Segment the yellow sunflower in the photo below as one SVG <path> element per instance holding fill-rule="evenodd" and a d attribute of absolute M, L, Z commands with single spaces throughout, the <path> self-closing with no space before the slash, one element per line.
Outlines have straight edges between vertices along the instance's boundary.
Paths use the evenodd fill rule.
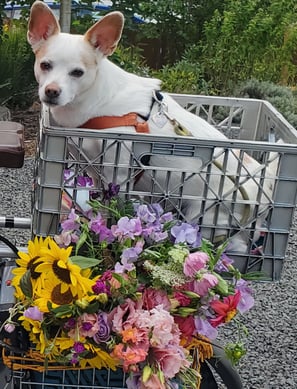
<path fill-rule="evenodd" d="M 30 278 L 32 285 L 33 292 L 40 288 L 41 279 L 40 274 L 36 269 L 37 266 L 42 263 L 41 254 L 42 249 L 48 247 L 49 238 L 35 237 L 34 241 L 30 240 L 28 243 L 28 253 L 22 252 L 18 253 L 19 257 L 16 261 L 18 267 L 12 270 L 14 277 L 12 283 L 15 289 L 15 296 L 20 299 L 22 299 L 25 297 L 23 292 L 20 286 L 21 280 L 29 270 L 30 274 Z"/>
<path fill-rule="evenodd" d="M 36 347 L 36 349 L 41 352 L 39 353 L 44 353 L 47 346 L 47 342 L 41 327 L 41 321 L 35 320 L 32 319 L 24 316 L 20 316 L 19 319 L 21 323 L 25 330 L 29 333 L 29 337 L 30 341 L 34 343 Z"/>
<path fill-rule="evenodd" d="M 75 341 L 74 339 L 66 337 L 57 337 L 55 340 L 55 346 L 53 350 L 53 353 L 59 357 L 61 357 L 61 354 L 65 351 L 72 349 L 74 345 Z"/>
<path fill-rule="evenodd" d="M 73 296 L 77 296 L 78 299 L 82 299 L 87 294 L 92 292 L 93 281 L 88 278 L 83 276 L 81 268 L 77 265 L 73 264 L 69 258 L 72 250 L 72 247 L 64 248 L 60 248 L 50 237 L 48 247 L 43 247 L 41 251 L 43 262 L 38 264 L 35 270 L 43 274 L 41 276 L 43 283 L 42 288 L 44 288 L 46 283 L 49 279 L 53 279 L 56 283 L 61 285 L 60 293 L 64 294 L 70 290 Z"/>
<path fill-rule="evenodd" d="M 113 370 L 116 370 L 120 362 L 113 358 L 106 352 L 100 348 L 93 345 L 89 343 L 84 343 L 84 347 L 88 352 L 86 356 L 82 359 L 80 360 L 80 364 L 82 368 L 86 368 L 86 366 L 88 366 L 99 369 L 105 368 L 109 368 Z"/>
<path fill-rule="evenodd" d="M 45 313 L 49 313 L 48 302 L 51 302 L 52 308 L 56 308 L 62 305 L 69 305 L 73 304 L 76 300 L 77 296 L 72 294 L 70 287 L 62 292 L 61 285 L 56 279 L 52 277 L 44 280 L 41 294 L 35 297 L 34 304 L 38 307 L 41 312 Z"/>
<path fill-rule="evenodd" d="M 75 342 L 75 340 L 71 338 L 67 337 L 57 337 L 55 343 L 57 347 L 58 348 L 62 351 L 68 350 L 68 349 L 72 348 Z"/>

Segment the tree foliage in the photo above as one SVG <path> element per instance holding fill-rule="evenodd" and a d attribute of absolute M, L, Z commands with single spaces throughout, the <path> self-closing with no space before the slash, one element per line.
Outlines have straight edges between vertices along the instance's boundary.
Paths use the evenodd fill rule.
<path fill-rule="evenodd" d="M 297 5 L 296 0 L 226 0 L 223 11 L 215 11 L 210 21 L 206 22 L 204 26 L 205 37 L 201 42 L 201 60 L 207 70 L 206 77 L 212 79 L 215 84 L 222 88 L 228 88 L 230 84 L 253 77 L 260 80 L 269 80 L 277 83 L 294 84 L 297 80 L 296 56 L 297 40 L 297 25 L 296 21 Z"/>
<path fill-rule="evenodd" d="M 297 2 L 293 0 L 156 0 L 141 2 L 134 0 L 114 0 L 112 9 L 123 11 L 126 21 L 121 47 L 114 59 L 128 70 L 135 69 L 141 74 L 149 74 L 148 68 L 141 57 L 143 54 L 147 65 L 151 65 L 154 69 L 159 69 L 159 74 L 153 73 L 163 79 L 165 88 L 175 91 L 233 94 L 234 88 L 243 81 L 254 79 L 292 86 L 297 83 Z M 89 18 L 73 20 L 71 32 L 83 34 L 94 21 Z M 0 0 L 0 42 L 7 44 L 7 37 L 2 31 L 3 9 L 6 1 Z M 143 18 L 146 23 L 135 23 L 135 13 Z M 18 0 L 18 3 L 30 5 L 34 0 Z M 91 0 L 85 0 L 86 3 L 91 4 Z M 28 16 L 28 9 L 24 19 Z"/>
<path fill-rule="evenodd" d="M 222 6 L 222 0 L 201 0 L 195 1 L 169 0 L 163 0 L 144 2 L 140 2 L 133 0 L 115 0 L 112 7 L 125 13 L 126 19 L 126 29 L 136 32 L 137 34 L 133 41 L 123 39 L 125 43 L 139 44 L 153 44 L 157 47 L 156 54 L 155 67 L 159 67 L 172 64 L 181 58 L 185 50 L 193 44 L 198 42 L 202 36 L 203 25 L 206 20 L 212 16 L 214 10 Z M 139 15 L 145 20 L 144 24 L 136 24 L 132 22 L 134 13 Z"/>

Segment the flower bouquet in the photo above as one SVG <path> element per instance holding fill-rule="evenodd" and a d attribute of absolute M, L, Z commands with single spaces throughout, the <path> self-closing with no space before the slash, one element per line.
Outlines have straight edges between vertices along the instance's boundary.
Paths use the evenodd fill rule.
<path fill-rule="evenodd" d="M 102 201 L 94 200 L 89 201 L 89 209 L 82 213 L 72 208 L 67 218 L 62 221 L 60 234 L 54 237 L 37 237 L 28 243 L 28 253 L 20 252 L 12 283 L 15 288 L 16 304 L 10 311 L 10 316 L 3 327 L 10 333 L 17 325 L 21 325 L 29 335 L 31 345 L 47 360 L 70 366 L 116 369 L 120 368 L 128 374 L 127 385 L 129 389 L 197 388 L 200 382 L 199 361 L 212 356 L 211 341 L 215 339 L 220 328 L 232 320 L 239 322 L 239 315 L 252 307 L 253 299 L 251 290 L 239 271 L 234 268 L 231 261 L 224 252 L 227 243 L 216 248 L 208 241 L 201 238 L 199 226 L 176 220 L 172 213 L 163 211 L 160 205 L 121 200 L 117 195 L 118 187 L 110 183 Z M 246 352 L 240 339 L 240 343 L 234 343 L 225 349 L 233 362 Z"/>

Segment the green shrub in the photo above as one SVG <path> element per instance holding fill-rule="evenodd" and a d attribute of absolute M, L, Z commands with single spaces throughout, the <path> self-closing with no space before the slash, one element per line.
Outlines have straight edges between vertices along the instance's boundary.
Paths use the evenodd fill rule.
<path fill-rule="evenodd" d="M 297 100 L 293 92 L 290 88 L 283 86 L 277 85 L 271 82 L 267 81 L 260 81 L 253 79 L 241 84 L 239 88 L 235 91 L 235 95 L 242 97 L 246 97 L 251 98 L 260 99 L 269 101 L 290 123 L 292 125 L 297 129 Z"/>
<path fill-rule="evenodd" d="M 31 49 L 26 40 L 26 28 L 20 23 L 14 23 L 8 30 L 3 33 L 0 43 L 0 85 L 1 89 L 0 96 L 0 104 L 19 105 L 25 105 L 31 101 L 32 93 L 36 88 L 36 84 L 33 73 L 34 57 Z"/>
<path fill-rule="evenodd" d="M 144 63 L 143 57 L 141 56 L 141 52 L 139 48 L 133 46 L 126 48 L 121 45 L 117 47 L 117 48 L 111 58 L 112 62 L 127 71 L 139 75 L 139 76 L 150 77 L 150 70 Z"/>
<path fill-rule="evenodd" d="M 203 72 L 200 66 L 196 63 L 192 63 L 185 59 L 183 59 L 172 66 L 167 65 L 158 71 L 154 71 L 154 76 L 162 80 L 162 89 L 174 93 L 205 94 L 213 94 L 209 84 L 204 80 L 203 76 Z"/>

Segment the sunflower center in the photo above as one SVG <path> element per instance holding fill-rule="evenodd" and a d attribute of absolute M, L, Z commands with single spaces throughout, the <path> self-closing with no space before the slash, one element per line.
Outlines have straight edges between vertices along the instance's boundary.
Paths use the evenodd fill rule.
<path fill-rule="evenodd" d="M 56 285 L 53 289 L 51 293 L 51 301 L 55 304 L 59 305 L 63 305 L 70 304 L 73 300 L 74 297 L 73 296 L 69 288 L 65 293 L 61 293 L 61 290 L 60 285 Z"/>
<path fill-rule="evenodd" d="M 54 273 L 60 281 L 61 281 L 69 285 L 71 284 L 70 272 L 68 269 L 62 268 L 58 266 L 58 261 L 54 261 L 53 265 L 52 263 L 52 268 Z"/>
<path fill-rule="evenodd" d="M 39 261 L 37 260 L 41 258 L 37 256 L 35 257 L 34 257 L 29 261 L 27 265 L 27 269 L 30 270 L 30 274 L 31 278 L 36 280 L 40 275 L 41 274 L 40 272 L 36 272 L 35 270 L 38 265 L 42 263 L 42 261 Z"/>
<path fill-rule="evenodd" d="M 89 360 L 93 359 L 97 357 L 97 354 L 95 352 L 89 351 L 88 351 L 86 355 L 84 357 L 85 359 L 89 359 Z"/>

